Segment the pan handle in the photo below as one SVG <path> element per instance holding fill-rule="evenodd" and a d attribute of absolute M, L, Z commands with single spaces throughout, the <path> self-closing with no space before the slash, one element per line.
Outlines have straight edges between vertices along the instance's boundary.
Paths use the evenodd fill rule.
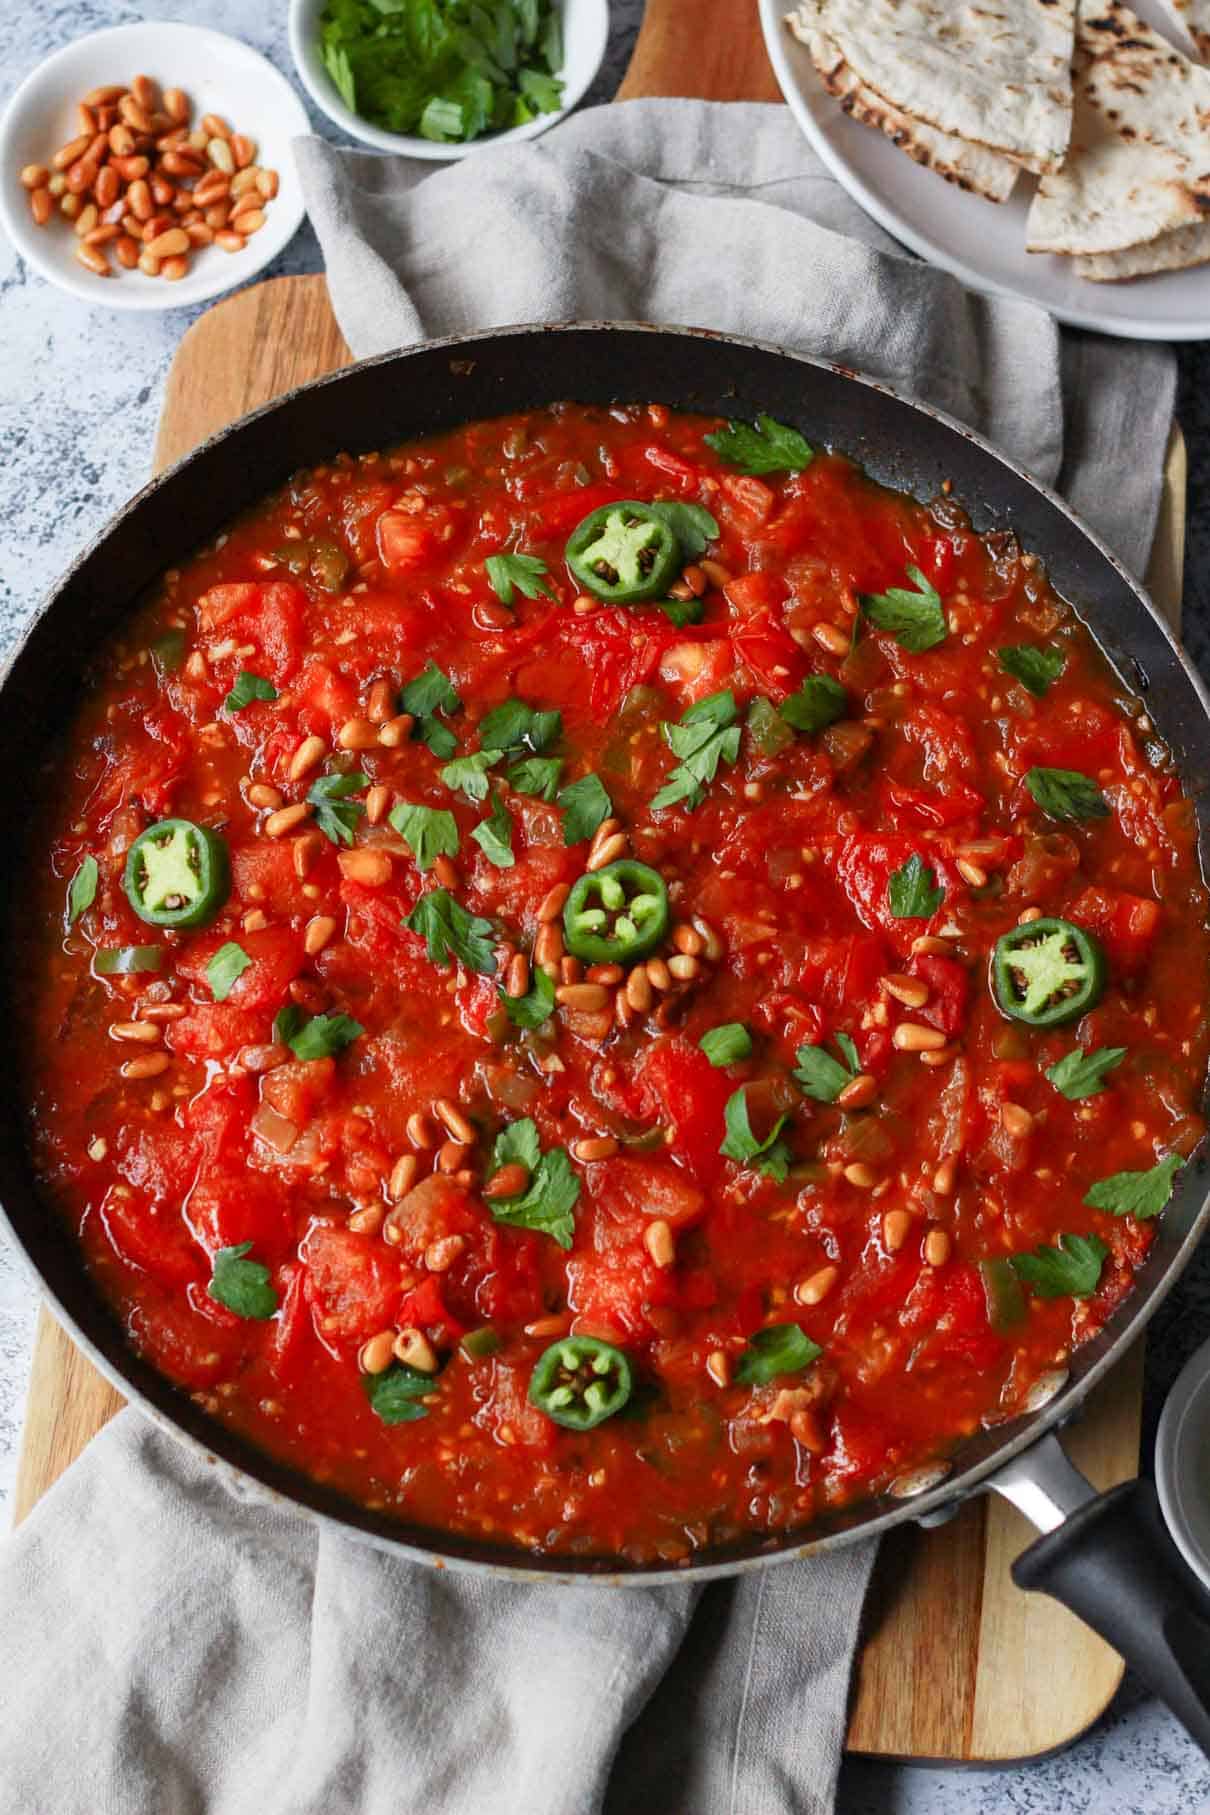
<path fill-rule="evenodd" d="M 1045 1533 L 1020 1554 L 1011 1568 L 1017 1586 L 1048 1594 L 1075 1613 L 1108 1642 L 1177 1717 L 1206 1754 L 1210 1756 L 1210 1599 L 1168 1535 L 1153 1482 L 1141 1479 L 1125 1482 L 1100 1495 L 1072 1464 L 1052 1432 L 999 1472 L 988 1484 L 1011 1501 Z"/>

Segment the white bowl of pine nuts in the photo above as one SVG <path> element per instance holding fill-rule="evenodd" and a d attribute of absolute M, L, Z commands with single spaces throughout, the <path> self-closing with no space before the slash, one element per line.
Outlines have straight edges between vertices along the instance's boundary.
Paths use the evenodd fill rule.
<path fill-rule="evenodd" d="M 233 38 L 194 25 L 139 23 L 101 31 L 69 44 L 38 67 L 16 91 L 0 123 L 0 221 L 25 261 L 47 280 L 89 302 L 137 310 L 157 310 L 202 302 L 247 281 L 277 255 L 297 230 L 305 210 L 290 151 L 290 139 L 309 130 L 305 110 L 288 83 L 262 56 Z"/>

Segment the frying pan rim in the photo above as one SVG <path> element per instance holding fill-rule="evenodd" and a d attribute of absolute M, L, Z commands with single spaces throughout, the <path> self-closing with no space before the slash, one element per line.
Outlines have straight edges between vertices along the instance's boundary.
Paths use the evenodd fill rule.
<path fill-rule="evenodd" d="M 1068 1420 L 1141 1332 L 1183 1274 L 1210 1219 L 1202 1149 L 1184 1173 L 1198 1178 L 1202 1201 L 1178 1247 L 1144 1290 L 1133 1289 L 1092 1343 L 1105 1342 L 1104 1350 L 1043 1407 L 1006 1425 L 1007 1434 L 983 1460 L 949 1472 L 935 1486 L 882 1508 L 885 1495 L 851 1523 L 812 1539 L 801 1531 L 766 1539 L 747 1538 L 737 1555 L 657 1568 L 561 1555 L 537 1557 L 426 1528 L 421 1543 L 398 1535 L 396 1526 L 352 1501 L 335 1506 L 309 1478 L 279 1465 L 215 1423 L 212 1443 L 196 1435 L 167 1406 L 153 1402 L 130 1375 L 140 1364 L 132 1351 L 127 1369 L 108 1357 L 81 1327 L 39 1268 L 2 1203 L 0 1223 L 54 1315 L 103 1376 L 154 1425 L 226 1475 L 241 1495 L 287 1505 L 324 1528 L 425 1565 L 532 1582 L 643 1587 L 732 1577 L 762 1567 L 831 1551 L 956 1505 L 987 1486 L 998 1470 Z M 58 605 L 75 576 L 130 517 L 193 464 L 298 399 L 374 369 L 444 352 L 461 356 L 504 340 L 572 335 L 675 337 L 732 347 L 823 371 L 931 419 L 984 454 L 1049 503 L 1112 569 L 1160 634 L 1210 728 L 1210 693 L 1157 606 L 1102 538 L 1058 494 L 972 428 L 945 411 L 857 369 L 754 338 L 691 326 L 605 320 L 524 323 L 467 334 L 443 336 L 372 356 L 297 386 L 220 429 L 139 488 L 84 547 L 25 625 L 0 676 L 1 698 L 30 639 Z M 257 1467 L 289 1477 L 290 1489 L 278 1489 L 259 1472 Z M 158 1377 L 173 1401 L 187 1405 L 180 1390 Z M 329 1502 L 319 1506 L 299 1496 L 310 1493 Z"/>

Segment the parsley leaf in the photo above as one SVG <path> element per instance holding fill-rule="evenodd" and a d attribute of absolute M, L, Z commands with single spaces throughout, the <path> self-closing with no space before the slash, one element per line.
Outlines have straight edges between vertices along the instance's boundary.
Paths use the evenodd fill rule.
<path fill-rule="evenodd" d="M 389 813 L 389 822 L 411 850 L 422 874 L 431 869 L 438 855 L 456 856 L 460 847 L 457 824 L 452 813 L 403 800 Z"/>
<path fill-rule="evenodd" d="M 835 1042 L 845 1058 L 843 1063 L 835 1059 L 822 1044 L 805 1044 L 797 1050 L 798 1067 L 792 1074 L 806 1095 L 816 1101 L 832 1103 L 854 1078 L 860 1074 L 860 1062 L 854 1045 L 848 1034 L 835 1035 Z"/>
<path fill-rule="evenodd" d="M 1120 1063 L 1127 1053 L 1127 1048 L 1102 1048 L 1086 1053 L 1077 1046 L 1044 1073 L 1049 1082 L 1067 1098 L 1074 1101 L 1100 1094 L 1104 1088 L 1105 1075 Z"/>
<path fill-rule="evenodd" d="M 206 976 L 216 1003 L 224 1001 L 229 995 L 235 983 L 253 961 L 237 942 L 232 941 L 224 944 L 213 954 L 206 967 Z"/>
<path fill-rule="evenodd" d="M 1081 1298 L 1090 1296 L 1097 1288 L 1108 1247 L 1098 1236 L 1059 1235 L 1057 1247 L 1040 1245 L 1030 1253 L 1010 1256 L 1010 1264 L 1016 1274 L 1028 1284 L 1037 1297 L 1046 1298 L 1069 1296 Z"/>
<path fill-rule="evenodd" d="M 862 600 L 862 612 L 876 627 L 890 633 L 905 651 L 921 654 L 946 640 L 948 629 L 939 594 L 918 567 L 909 565 L 905 570 L 917 591 L 891 587 L 885 593 L 865 596 Z"/>
<path fill-rule="evenodd" d="M 412 715 L 416 721 L 412 734 L 413 739 L 423 742 L 439 760 L 448 761 L 457 750 L 457 739 L 447 725 L 436 717 L 437 712 L 453 713 L 460 709 L 462 702 L 448 677 L 431 659 L 423 671 L 403 688 L 400 698 L 401 710 Z"/>
<path fill-rule="evenodd" d="M 699 1041 L 699 1046 L 713 1067 L 722 1068 L 748 1057 L 752 1051 L 752 1039 L 747 1027 L 742 1023 L 737 1022 L 718 1026 L 707 1031 Z"/>
<path fill-rule="evenodd" d="M 708 545 L 720 535 L 719 525 L 711 513 L 703 506 L 691 503 L 658 501 L 650 504 L 646 507 L 673 531 L 686 561 L 692 561 L 705 552 Z"/>
<path fill-rule="evenodd" d="M 248 671 L 241 670 L 224 702 L 225 709 L 233 713 L 242 710 L 254 701 L 271 701 L 279 697 L 276 688 L 266 679 Z"/>
<path fill-rule="evenodd" d="M 778 709 L 782 719 L 795 730 L 806 733 L 817 732 L 844 716 L 848 708 L 848 695 L 843 685 L 833 678 L 823 675 L 812 675 L 805 680 L 799 690 L 783 701 Z"/>
<path fill-rule="evenodd" d="M 1043 697 L 1052 683 L 1064 672 L 1065 658 L 1060 650 L 1028 644 L 1000 647 L 997 652 L 1001 668 L 1024 686 L 1036 697 Z"/>
<path fill-rule="evenodd" d="M 556 800 L 564 816 L 564 841 L 567 847 L 589 839 L 612 813 L 612 803 L 603 783 L 595 773 L 589 773 L 561 790 Z"/>
<path fill-rule="evenodd" d="M 1170 1155 L 1146 1171 L 1126 1171 L 1111 1175 L 1095 1183 L 1082 1200 L 1087 1205 L 1107 1211 L 1115 1216 L 1130 1215 L 1139 1220 L 1147 1220 L 1159 1214 L 1166 1206 L 1172 1194 L 1175 1178 L 1183 1163 L 1178 1155 Z"/>
<path fill-rule="evenodd" d="M 213 1256 L 212 1277 L 207 1288 L 208 1296 L 241 1318 L 262 1321 L 271 1318 L 278 1308 L 278 1296 L 272 1285 L 269 1269 L 263 1264 L 246 1259 L 253 1246 L 251 1240 L 241 1244 L 222 1248 Z"/>
<path fill-rule="evenodd" d="M 798 431 L 776 421 L 768 415 L 759 414 L 755 424 L 731 419 L 726 429 L 704 436 L 705 443 L 713 449 L 723 461 L 746 473 L 756 475 L 805 469 L 814 457 L 814 450 Z"/>
<path fill-rule="evenodd" d="M 516 698 L 506 701 L 486 714 L 478 727 L 483 748 L 495 748 L 506 754 L 528 751 L 541 755 L 562 733 L 561 713 L 557 710 L 538 711 Z"/>
<path fill-rule="evenodd" d="M 660 730 L 673 753 L 681 759 L 650 804 L 654 810 L 685 801 L 688 810 L 694 810 L 704 797 L 704 788 L 715 778 L 720 760 L 734 762 L 739 752 L 741 729 L 736 722 L 738 711 L 733 693 L 727 690 L 706 697 L 688 708 L 677 725 L 663 721 Z"/>
<path fill-rule="evenodd" d="M 556 1147 L 541 1153 L 538 1132 L 531 1118 L 507 1126 L 495 1140 L 492 1159 L 493 1173 L 509 1163 L 521 1163 L 531 1175 L 526 1190 L 512 1197 L 486 1199 L 494 1221 L 547 1233 L 563 1250 L 571 1249 L 575 1227 L 573 1212 L 580 1195 L 580 1185 L 565 1150 Z"/>
<path fill-rule="evenodd" d="M 471 915 L 444 887 L 423 894 L 403 923 L 405 927 L 425 938 L 429 961 L 444 967 L 455 961 L 480 974 L 491 975 L 495 973 L 494 936 L 490 921 Z"/>
<path fill-rule="evenodd" d="M 522 760 L 508 770 L 508 781 L 515 791 L 551 802 L 555 800 L 563 765 L 562 758 L 533 757 Z"/>
<path fill-rule="evenodd" d="M 286 1004 L 274 1020 L 274 1035 L 276 1042 L 287 1045 L 299 1060 L 309 1061 L 335 1056 L 364 1032 L 364 1028 L 350 1017 L 342 1013 L 330 1016 L 323 1014 L 307 1018 L 295 1004 Z"/>
<path fill-rule="evenodd" d="M 525 995 L 518 997 L 511 996 L 501 988 L 501 1000 L 510 1020 L 518 1027 L 525 1029 L 534 1029 L 542 1025 L 552 1014 L 555 1002 L 555 985 L 545 972 L 539 969 L 532 969 L 530 986 Z"/>
<path fill-rule="evenodd" d="M 919 854 L 915 852 L 904 865 L 891 874 L 888 884 L 888 901 L 892 916 L 898 918 L 930 918 L 940 908 L 945 896 L 945 890 L 938 886 L 935 871 L 924 864 Z"/>
<path fill-rule="evenodd" d="M 751 1337 L 735 1369 L 734 1378 L 739 1385 L 763 1386 L 784 1375 L 802 1370 L 816 1360 L 824 1351 L 805 1334 L 795 1322 L 766 1326 Z"/>
<path fill-rule="evenodd" d="M 510 552 L 486 557 L 485 566 L 490 584 L 503 604 L 512 606 L 516 589 L 529 599 L 534 599 L 543 594 L 557 600 L 558 596 L 548 577 L 548 566 L 541 558 L 519 552 Z"/>
<path fill-rule="evenodd" d="M 723 1112 L 727 1134 L 718 1152 L 742 1165 L 754 1165 L 758 1171 L 778 1182 L 784 1181 L 788 1173 L 791 1155 L 785 1143 L 779 1138 L 788 1118 L 785 1114 L 781 1115 L 764 1141 L 757 1140 L 752 1130 L 746 1100 L 746 1089 L 742 1085 L 729 1099 Z"/>
<path fill-rule="evenodd" d="M 99 879 L 99 867 L 94 856 L 88 855 L 82 860 L 70 883 L 67 895 L 67 913 L 69 926 L 74 924 L 95 900 Z"/>
<path fill-rule="evenodd" d="M 369 786 L 369 777 L 360 772 L 343 773 L 338 771 L 320 776 L 313 784 L 305 798 L 315 807 L 315 823 L 319 831 L 335 844 L 352 845 L 358 816 L 365 811 L 363 803 L 351 801 L 347 797 Z"/>
<path fill-rule="evenodd" d="M 372 1409 L 384 1424 L 392 1425 L 415 1421 L 427 1417 L 427 1407 L 420 1401 L 434 1389 L 435 1381 L 433 1376 L 401 1363 L 395 1363 L 378 1375 L 363 1375 L 364 1387 Z"/>
<path fill-rule="evenodd" d="M 481 822 L 472 829 L 471 836 L 480 846 L 488 860 L 498 868 L 512 868 L 516 861 L 512 846 L 513 821 L 500 795 L 494 789 L 489 798 L 489 817 Z"/>
<path fill-rule="evenodd" d="M 1033 767 L 1024 776 L 1025 784 L 1035 802 L 1048 816 L 1057 820 L 1068 821 L 1109 817 L 1110 809 L 1096 781 L 1082 772 L 1048 767 Z"/>
<path fill-rule="evenodd" d="M 485 748 L 476 753 L 456 759 L 442 767 L 439 772 L 441 781 L 454 792 L 461 791 L 471 802 L 480 803 L 486 798 L 489 789 L 488 770 L 503 758 L 503 751 L 499 749 Z"/>

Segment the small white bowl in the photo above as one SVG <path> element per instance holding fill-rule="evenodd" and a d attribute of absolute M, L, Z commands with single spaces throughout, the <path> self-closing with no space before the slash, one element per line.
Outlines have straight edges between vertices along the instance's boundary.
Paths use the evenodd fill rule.
<path fill-rule="evenodd" d="M 1210 1590 L 1210 1343 L 1205 1344 L 1187 1363 L 1165 1403 L 1157 1434 L 1155 1464 L 1157 1492 L 1168 1529 L 1184 1559 L 1206 1587 Z"/>
<path fill-rule="evenodd" d="M 246 282 L 281 252 L 301 223 L 305 210 L 289 141 L 310 130 L 305 109 L 288 82 L 262 56 L 236 39 L 202 27 L 170 23 L 138 23 L 103 30 L 70 43 L 37 67 L 15 92 L 0 122 L 0 221 L 22 257 L 48 281 L 91 303 L 151 312 L 200 303 Z M 212 111 L 257 142 L 257 162 L 279 172 L 279 194 L 265 208 L 265 226 L 236 254 L 212 246 L 197 251 L 186 275 L 175 283 L 118 267 L 108 279 L 91 273 L 75 259 L 77 242 L 70 223 L 55 214 L 44 228 L 35 223 L 18 173 L 27 163 L 49 164 L 55 150 L 78 135 L 76 104 L 94 87 L 129 80 L 143 72 L 162 86 L 183 88 L 193 104 L 193 121 Z"/>
<path fill-rule="evenodd" d="M 564 63 L 560 75 L 564 85 L 564 104 L 558 111 L 540 115 L 520 127 L 485 135 L 467 143 L 439 143 L 418 136 L 390 133 L 363 119 L 345 105 L 324 66 L 319 49 L 319 21 L 326 0 L 291 0 L 289 16 L 290 48 L 300 80 L 318 107 L 346 134 L 380 150 L 427 160 L 455 160 L 485 148 L 535 138 L 553 126 L 577 105 L 592 84 L 603 61 L 609 33 L 609 0 L 562 0 Z"/>

